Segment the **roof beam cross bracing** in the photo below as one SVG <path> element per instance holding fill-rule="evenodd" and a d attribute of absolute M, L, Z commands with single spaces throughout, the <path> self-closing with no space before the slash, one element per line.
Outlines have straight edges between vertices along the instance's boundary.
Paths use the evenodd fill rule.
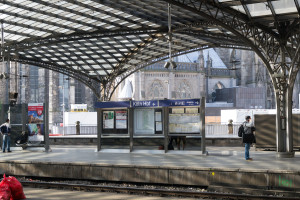
<path fill-rule="evenodd" d="M 146 34 L 150 34 L 161 33 L 166 31 L 166 28 L 158 28 L 140 29 L 136 29 L 132 30 L 127 28 L 126 29 L 116 30 L 118 31 L 99 30 L 91 32 L 82 32 L 82 31 L 67 35 L 63 34 L 51 36 L 52 37 L 40 38 L 41 37 L 37 38 L 30 39 L 20 42 L 12 42 L 5 45 L 8 46 L 15 46 L 16 49 L 21 50 L 25 49 L 29 49 L 36 46 L 45 46 L 58 43 L 63 43 L 69 41 L 75 41 L 81 39 L 97 38 L 110 37 L 124 36 L 133 35 Z"/>

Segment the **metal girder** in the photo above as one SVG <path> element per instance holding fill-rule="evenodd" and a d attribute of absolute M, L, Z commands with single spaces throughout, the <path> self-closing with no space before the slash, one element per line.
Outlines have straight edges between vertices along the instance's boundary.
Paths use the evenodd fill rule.
<path fill-rule="evenodd" d="M 151 34 L 166 32 L 167 32 L 167 28 L 152 28 L 144 29 L 146 28 L 136 29 L 131 29 L 125 28 L 119 30 L 113 31 L 103 30 L 99 30 L 91 32 L 85 32 L 79 31 L 72 34 L 67 34 L 69 35 L 64 34 L 46 37 L 47 38 L 30 38 L 25 40 L 21 42 L 10 42 L 5 44 L 5 46 L 10 46 L 10 48 L 14 48 L 18 51 L 26 49 L 30 49 L 34 47 L 44 46 L 48 46 L 52 44 L 62 43 L 70 41 L 75 41 L 85 39 L 109 37 L 126 36 L 132 35 Z"/>

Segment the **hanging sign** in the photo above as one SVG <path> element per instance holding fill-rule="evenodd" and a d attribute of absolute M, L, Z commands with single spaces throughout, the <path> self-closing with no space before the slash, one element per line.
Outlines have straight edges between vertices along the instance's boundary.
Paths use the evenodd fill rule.
<path fill-rule="evenodd" d="M 159 106 L 165 107 L 170 106 L 170 107 L 177 106 L 200 106 L 200 99 L 183 99 L 179 100 L 160 100 L 159 102 Z"/>
<path fill-rule="evenodd" d="M 132 107 L 157 107 L 158 105 L 158 101 L 156 100 L 150 100 L 148 101 L 132 101 Z"/>

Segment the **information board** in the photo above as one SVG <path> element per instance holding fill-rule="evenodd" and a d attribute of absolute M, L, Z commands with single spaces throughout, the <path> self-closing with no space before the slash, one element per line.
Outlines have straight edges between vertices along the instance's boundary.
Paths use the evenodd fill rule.
<path fill-rule="evenodd" d="M 137 134 L 154 134 L 154 109 L 135 109 L 134 112 L 134 120 L 135 118 L 134 125 L 134 133 Z"/>

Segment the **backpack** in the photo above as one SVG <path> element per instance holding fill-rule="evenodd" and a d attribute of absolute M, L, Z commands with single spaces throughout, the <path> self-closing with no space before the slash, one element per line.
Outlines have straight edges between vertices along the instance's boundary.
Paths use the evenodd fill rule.
<path fill-rule="evenodd" d="M 6 130 L 6 126 L 2 126 L 0 130 L 0 132 L 4 134 L 4 133 Z"/>
<path fill-rule="evenodd" d="M 238 132 L 238 137 L 242 137 L 244 133 L 244 127 L 242 123 L 239 127 Z"/>

